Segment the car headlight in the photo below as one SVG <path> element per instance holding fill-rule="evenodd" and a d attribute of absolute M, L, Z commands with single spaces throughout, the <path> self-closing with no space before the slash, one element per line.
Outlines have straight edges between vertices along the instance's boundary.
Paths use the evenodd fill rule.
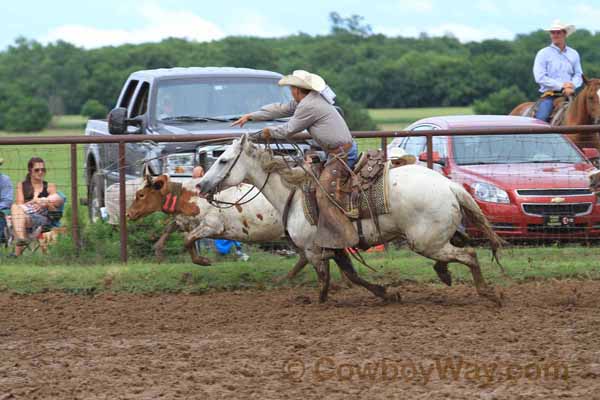
<path fill-rule="evenodd" d="M 501 189 L 494 185 L 487 183 L 481 182 L 477 182 L 471 185 L 475 197 L 482 201 L 488 202 L 509 204 L 510 202 L 507 192 Z"/>
<path fill-rule="evenodd" d="M 194 161 L 195 157 L 194 153 L 179 153 L 177 154 L 172 154 L 167 156 L 165 160 L 163 169 L 165 174 L 172 176 L 191 176 L 193 171 L 194 165 Z"/>

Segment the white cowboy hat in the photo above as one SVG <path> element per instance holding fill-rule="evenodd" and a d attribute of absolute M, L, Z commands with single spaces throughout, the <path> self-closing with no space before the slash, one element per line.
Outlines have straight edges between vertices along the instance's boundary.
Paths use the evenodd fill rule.
<path fill-rule="evenodd" d="M 573 33 L 574 33 L 576 29 L 574 25 L 569 25 L 563 24 L 560 20 L 556 19 L 558 20 L 554 20 L 551 26 L 544 30 L 549 32 L 552 31 L 556 31 L 563 30 L 566 32 L 566 36 L 568 36 Z"/>
<path fill-rule="evenodd" d="M 287 75 L 281 78 L 278 83 L 281 86 L 293 86 L 310 90 L 316 91 L 320 93 L 326 89 L 327 85 L 324 80 L 318 75 L 302 70 L 295 70 L 291 75 Z"/>
<path fill-rule="evenodd" d="M 393 147 L 388 153 L 388 159 L 391 160 L 404 160 L 406 164 L 412 164 L 416 163 L 416 158 L 414 155 L 408 154 L 403 148 L 397 147 Z"/>

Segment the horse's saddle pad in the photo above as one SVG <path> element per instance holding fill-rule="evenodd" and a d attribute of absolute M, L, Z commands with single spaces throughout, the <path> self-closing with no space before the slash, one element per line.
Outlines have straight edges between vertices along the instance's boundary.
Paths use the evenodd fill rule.
<path fill-rule="evenodd" d="M 388 194 L 388 180 L 389 162 L 385 162 L 385 154 L 379 150 L 370 150 L 366 153 L 362 153 L 354 169 L 354 175 L 338 192 L 336 199 L 344 208 L 349 217 L 355 219 L 369 219 L 375 216 L 389 213 Z M 316 225 L 318 220 L 318 210 L 316 198 L 317 183 L 310 181 L 302 186 L 304 205 L 304 212 L 307 219 L 312 225 Z"/>

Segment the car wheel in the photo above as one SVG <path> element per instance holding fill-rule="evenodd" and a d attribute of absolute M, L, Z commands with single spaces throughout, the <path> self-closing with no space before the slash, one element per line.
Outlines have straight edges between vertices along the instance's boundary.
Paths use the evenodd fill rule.
<path fill-rule="evenodd" d="M 96 223 L 102 219 L 101 212 L 101 208 L 105 206 L 104 201 L 104 180 L 102 176 L 95 172 L 94 173 L 90 181 L 90 184 L 88 188 L 88 207 L 89 219 L 91 223 Z"/>

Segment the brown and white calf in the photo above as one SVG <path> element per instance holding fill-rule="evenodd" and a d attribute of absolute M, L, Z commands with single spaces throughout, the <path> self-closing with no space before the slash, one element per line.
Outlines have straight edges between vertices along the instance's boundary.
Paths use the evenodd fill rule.
<path fill-rule="evenodd" d="M 127 210 L 127 217 L 133 221 L 155 212 L 163 212 L 174 215 L 174 222 L 155 246 L 161 248 L 170 233 L 177 229 L 185 233 L 185 246 L 195 264 L 202 265 L 210 265 L 210 261 L 196 253 L 195 241 L 205 238 L 215 238 L 249 242 L 268 242 L 280 240 L 284 234 L 280 215 L 261 193 L 256 196 L 256 188 L 252 189 L 251 185 L 244 184 L 221 191 L 216 199 L 223 202 L 234 203 L 244 195 L 248 190 L 253 189 L 245 198 L 249 199 L 254 198 L 246 204 L 227 208 L 219 208 L 211 204 L 204 198 L 197 196 L 194 187 L 198 180 L 190 181 L 189 186 L 169 181 L 168 175 L 162 175 L 155 178 L 146 175 L 144 186 L 137 191 L 133 202 Z M 294 267 L 283 279 L 293 278 L 308 262 L 303 252 L 298 253 L 300 257 Z"/>

